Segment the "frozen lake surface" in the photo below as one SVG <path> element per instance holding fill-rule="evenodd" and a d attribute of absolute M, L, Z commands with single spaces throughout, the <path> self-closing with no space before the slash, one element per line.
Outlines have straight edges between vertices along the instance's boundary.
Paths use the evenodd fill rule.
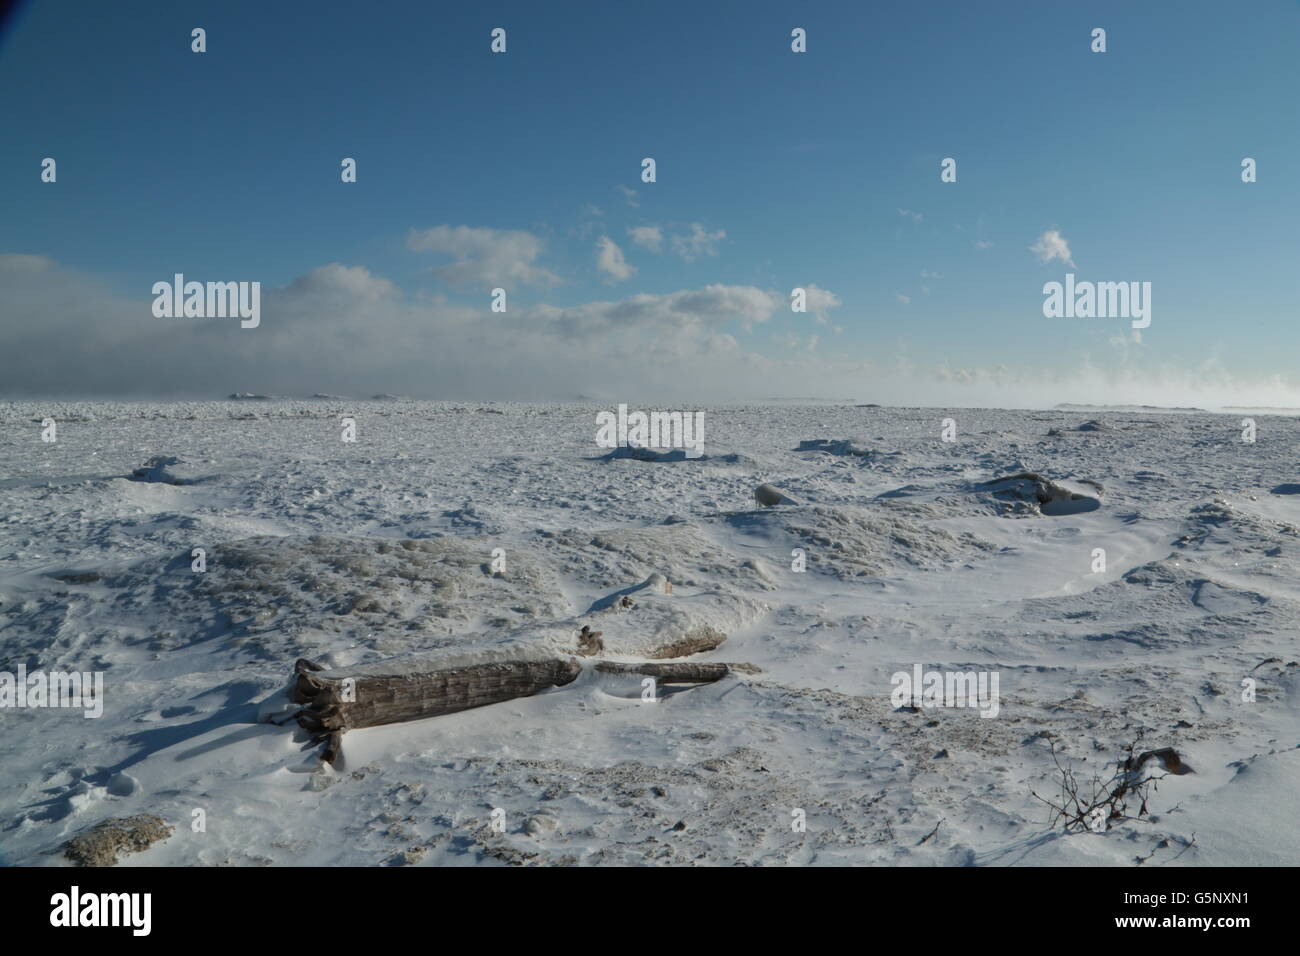
<path fill-rule="evenodd" d="M 595 443 L 597 406 L 329 400 L 309 401 L 0 403 L 0 669 L 103 671 L 104 715 L 35 707 L 0 711 L 0 846 L 9 863 L 59 865 L 62 841 L 104 818 L 154 812 L 177 827 L 172 836 L 121 865 L 580 864 L 1252 865 L 1300 863 L 1296 809 L 1300 783 L 1300 474 L 1296 418 L 1258 414 L 1256 441 L 1242 441 L 1241 412 L 943 410 L 799 405 L 706 407 L 704 458 L 656 461 L 607 457 Z M 407 724 L 349 732 L 340 765 L 321 768 L 296 731 L 258 722 L 259 706 L 284 686 L 299 656 L 334 667 L 599 629 L 636 632 L 640 608 L 607 611 L 608 598 L 659 573 L 673 583 L 672 614 L 721 626 L 728 640 L 703 659 L 751 664 L 757 671 L 643 700 L 638 679 L 592 674 L 538 696 Z M 1174 748 L 1191 773 L 1169 774 L 1150 790 L 1144 815 L 1067 834 L 1033 793 L 1059 795 L 1051 742 L 1082 784 L 1111 777 L 1127 749 Z M 895 708 L 891 675 L 921 670 L 998 675 L 997 715 L 960 707 Z M 758 509 L 753 489 L 770 482 L 795 503 Z M 356 442 L 341 441 L 341 417 L 356 419 Z M 57 421 L 57 442 L 41 442 L 42 419 Z M 206 571 L 191 570 L 193 548 L 205 549 Z M 157 456 L 177 460 L 132 476 Z M 1036 500 L 1048 483 L 1066 497 Z"/>

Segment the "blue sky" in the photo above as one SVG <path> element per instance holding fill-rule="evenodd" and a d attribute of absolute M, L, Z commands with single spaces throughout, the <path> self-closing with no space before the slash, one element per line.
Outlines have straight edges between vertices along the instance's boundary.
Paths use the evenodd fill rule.
<path fill-rule="evenodd" d="M 689 321 L 717 362 L 723 333 L 733 397 L 815 393 L 828 380 L 843 397 L 925 404 L 936 366 L 984 383 L 973 403 L 1029 403 L 991 369 L 1049 382 L 1124 367 L 1126 387 L 1091 399 L 1183 404 L 1210 362 L 1216 383 L 1270 381 L 1281 403 L 1297 375 L 1300 181 L 1300 3 L 1276 0 L 1249 3 L 471 3 L 33 3 L 22 6 L 0 45 L 4 146 L 0 153 L 0 254 L 40 257 L 65 288 L 83 288 L 113 304 L 85 316 L 104 343 L 200 337 L 223 356 L 232 390 L 253 330 L 164 327 L 149 313 L 151 283 L 180 272 L 195 280 L 249 279 L 282 289 L 332 263 L 359 272 L 415 341 L 427 314 L 430 340 L 455 334 L 435 312 L 487 309 L 485 283 L 450 282 L 434 271 L 467 254 L 411 249 L 411 231 L 470 226 L 502 262 L 523 256 L 525 281 L 507 281 L 514 318 L 719 286 L 787 294 L 794 285 L 828 289 L 840 303 L 818 318 L 777 307 L 714 329 L 707 315 Z M 1070 270 L 1081 279 L 1152 282 L 1152 324 L 1137 339 L 1123 319 L 1044 319 L 1042 286 Z M 424 382 L 429 397 L 456 397 L 456 387 L 508 397 L 562 397 L 565 388 L 541 380 L 525 395 L 506 360 L 478 375 Z M 371 345 L 362 377 L 330 372 L 336 388 L 421 392 L 400 350 L 386 388 L 383 343 Z M 28 347 L 43 304 L 30 287 L 0 302 L 0 344 Z M 89 374 L 70 360 L 67 369 L 6 366 L 10 394 L 71 389 Z M 254 391 L 307 387 L 303 368 L 281 376 L 269 360 L 247 377 Z M 1075 263 L 1042 262 L 1029 247 L 1048 229 L 1060 232 Z M 597 267 L 600 237 L 612 240 L 634 272 L 618 277 Z M 629 229 L 659 228 L 658 251 L 638 242 Z M 631 355 L 633 343 L 603 320 L 590 336 L 609 334 Z M 341 158 L 357 158 L 358 183 L 340 183 Z M 39 161 L 57 158 L 58 183 L 40 183 Z M 641 157 L 656 158 L 658 182 L 640 183 Z M 489 52 L 491 28 L 507 29 L 507 53 Z M 190 29 L 205 27 L 209 52 L 191 53 Z M 808 53 L 790 52 L 791 28 L 807 29 Z M 939 162 L 956 158 L 958 182 L 940 183 Z M 1259 182 L 1241 183 L 1240 161 L 1257 159 Z M 1092 28 L 1107 29 L 1107 53 L 1090 52 Z M 128 391 L 100 374 L 96 390 Z M 948 372 L 933 404 L 950 401 Z M 0 271 L 0 287 L 31 282 Z M 327 331 L 341 350 L 349 334 Z"/>

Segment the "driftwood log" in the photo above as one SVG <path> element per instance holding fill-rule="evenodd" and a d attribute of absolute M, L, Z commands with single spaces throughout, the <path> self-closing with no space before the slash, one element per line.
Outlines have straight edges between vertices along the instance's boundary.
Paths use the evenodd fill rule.
<path fill-rule="evenodd" d="M 297 660 L 288 694 L 290 701 L 301 706 L 294 717 L 316 743 L 324 743 L 323 759 L 332 764 L 341 756 L 342 734 L 350 730 L 434 717 L 528 696 L 575 681 L 585 666 L 576 657 L 559 649 L 521 648 L 511 656 L 481 662 L 440 664 L 437 658 L 420 658 L 330 671 L 307 659 Z M 664 661 L 713 649 L 725 642 L 726 635 L 711 627 L 699 627 L 644 648 L 645 661 L 595 661 L 594 671 L 605 674 L 650 676 L 664 683 L 711 683 L 735 671 L 752 672 L 754 667 L 716 662 Z M 575 654 L 597 656 L 605 651 L 597 633 L 583 627 Z"/>
<path fill-rule="evenodd" d="M 293 702 L 305 705 L 298 717 L 299 724 L 316 733 L 340 731 L 432 717 L 534 694 L 547 688 L 565 685 L 577 677 L 582 667 L 575 660 L 558 658 L 534 661 L 504 661 L 396 675 L 350 677 L 337 671 L 322 675 L 320 666 L 301 658 L 295 665 L 295 681 L 290 696 Z"/>
<path fill-rule="evenodd" d="M 595 670 L 601 673 L 650 676 L 665 683 L 707 683 L 720 680 L 732 671 L 732 665 L 716 662 L 629 663 L 602 661 L 595 664 Z"/>

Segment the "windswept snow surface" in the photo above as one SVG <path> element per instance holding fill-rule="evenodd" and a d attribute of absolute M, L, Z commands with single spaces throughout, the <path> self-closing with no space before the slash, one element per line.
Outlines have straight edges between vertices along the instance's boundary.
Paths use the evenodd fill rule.
<path fill-rule="evenodd" d="M 610 455 L 595 445 L 597 406 L 325 400 L 0 404 L 0 671 L 103 671 L 104 716 L 50 708 L 0 710 L 0 851 L 11 864 L 64 865 L 63 841 L 106 818 L 153 812 L 176 826 L 173 835 L 120 865 L 844 864 L 1145 866 L 1300 863 L 1300 670 L 1296 640 L 1300 590 L 1300 422 L 1259 414 L 1257 441 L 1243 443 L 1239 416 L 1106 409 L 1104 427 L 1083 427 L 1097 413 L 782 405 L 706 408 L 705 457 Z M 749 663 L 759 670 L 698 687 L 668 686 L 646 703 L 638 678 L 593 673 L 541 695 L 433 719 L 347 733 L 341 764 L 322 768 L 295 728 L 267 724 L 298 656 L 338 669 L 424 654 L 476 660 L 517 648 L 573 648 L 582 624 L 604 632 L 611 656 L 634 657 L 640 641 L 707 625 L 729 638 L 699 659 Z M 1064 833 L 1035 796 L 1059 793 L 1049 740 L 1082 782 L 1109 777 L 1128 746 L 1175 748 L 1193 772 L 1161 779 L 1141 820 L 1113 820 L 1104 832 Z M 966 708 L 894 708 L 891 674 L 923 669 L 999 676 L 997 715 Z M 795 503 L 758 508 L 753 489 L 768 482 Z M 356 443 L 340 441 L 342 416 L 356 418 Z M 42 419 L 57 420 L 57 443 L 41 442 Z M 656 572 L 672 583 L 671 595 L 643 584 Z M 940 441 L 945 417 L 957 422 L 956 442 Z M 205 549 L 206 571 L 191 570 L 194 548 Z"/>

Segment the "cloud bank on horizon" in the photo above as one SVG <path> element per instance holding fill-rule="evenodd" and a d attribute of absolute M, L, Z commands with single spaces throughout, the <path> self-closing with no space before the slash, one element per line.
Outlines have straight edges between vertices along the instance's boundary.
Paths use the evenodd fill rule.
<path fill-rule="evenodd" d="M 386 391 L 415 398 L 485 400 L 661 400 L 722 401 L 802 398 L 906 405 L 997 406 L 1010 395 L 1030 408 L 1063 402 L 1194 406 L 1259 405 L 1300 408 L 1300 391 L 1282 379 L 1241 381 L 1213 359 L 1192 371 L 1148 366 L 1125 352 L 1132 343 L 1118 338 L 1103 357 L 1080 353 L 1063 373 L 915 363 L 902 352 L 879 360 L 851 360 L 815 350 L 818 336 L 810 334 L 774 358 L 746 348 L 739 339 L 770 325 L 788 307 L 788 297 L 778 290 L 716 284 L 664 294 L 636 294 L 564 307 L 539 304 L 503 314 L 456 304 L 443 297 L 408 297 L 391 281 L 362 267 L 328 263 L 264 294 L 259 328 L 242 330 L 237 318 L 154 318 L 136 299 L 117 295 L 100 281 L 36 255 L 0 255 L 0 286 L 7 309 L 21 310 L 31 320 L 7 331 L 10 346 L 0 356 L 0 372 L 12 395 L 49 398 L 130 397 L 216 398 L 236 390 L 301 398 L 318 392 L 363 397 Z M 811 286 L 808 309 L 824 318 L 841 305 L 834 293 Z"/>

